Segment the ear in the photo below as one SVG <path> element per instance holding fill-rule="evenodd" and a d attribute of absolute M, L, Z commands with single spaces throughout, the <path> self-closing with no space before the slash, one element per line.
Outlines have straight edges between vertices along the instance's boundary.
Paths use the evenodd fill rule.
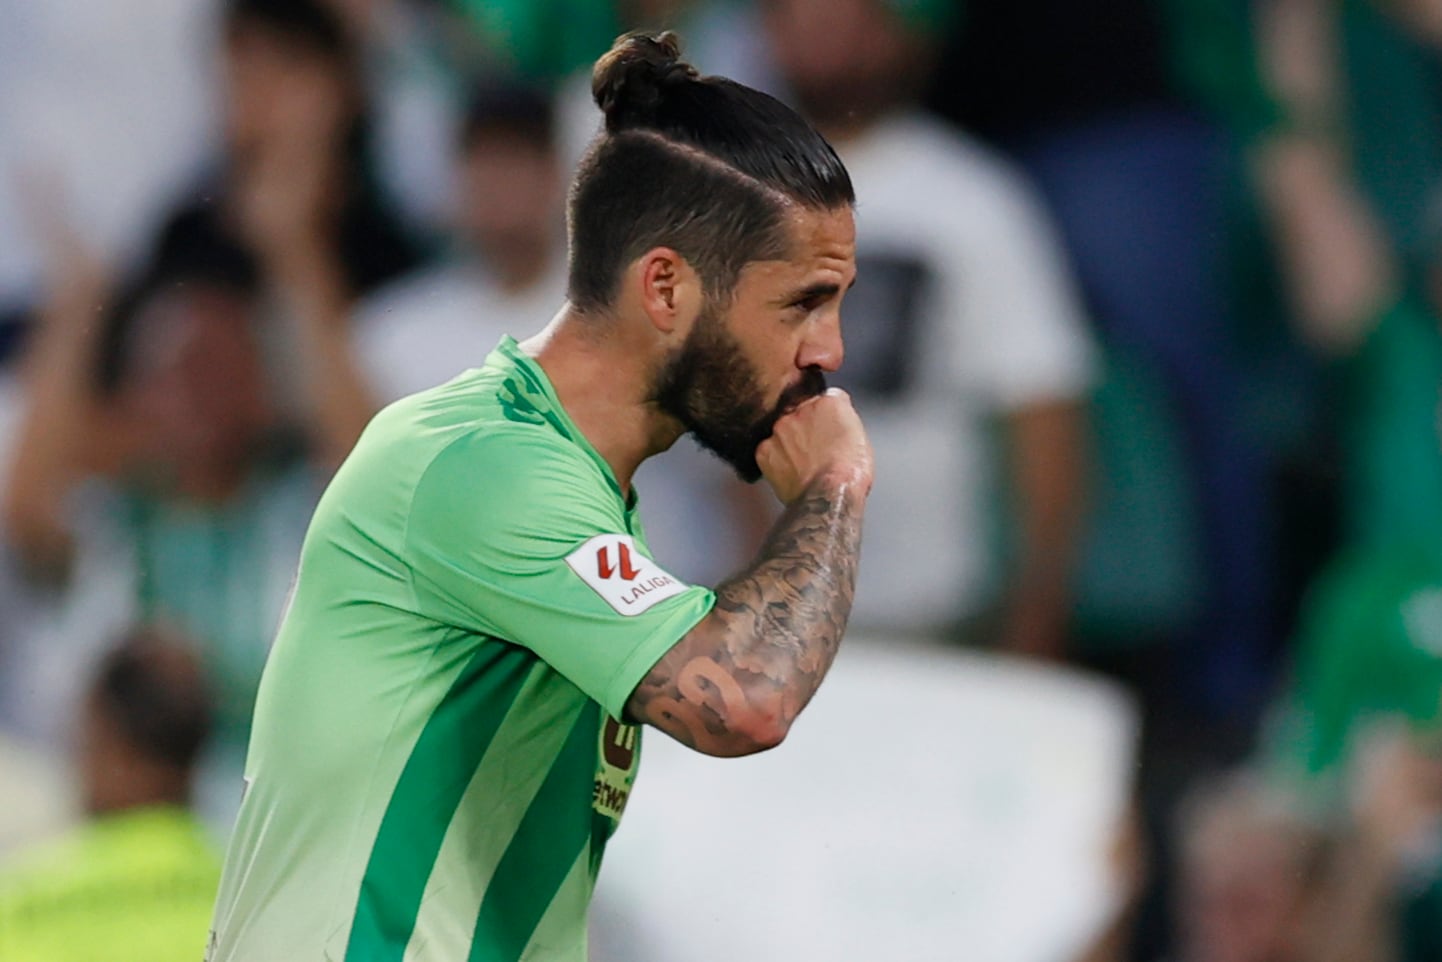
<path fill-rule="evenodd" d="M 703 305 L 703 293 L 699 276 L 693 267 L 674 249 L 658 246 L 647 252 L 636 262 L 635 268 L 642 308 L 654 327 L 664 334 L 680 333 L 684 336 Z"/>

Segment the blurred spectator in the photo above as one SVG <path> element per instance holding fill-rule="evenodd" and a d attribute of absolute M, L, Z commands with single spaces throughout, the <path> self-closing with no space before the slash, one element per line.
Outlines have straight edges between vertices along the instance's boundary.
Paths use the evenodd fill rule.
<path fill-rule="evenodd" d="M 1295 798 L 1296 812 L 1335 832 L 1339 842 L 1318 917 L 1334 920 L 1336 933 L 1316 945 L 1318 962 L 1438 958 L 1442 940 L 1442 768 L 1436 748 L 1442 736 L 1442 417 L 1442 333 L 1435 318 L 1405 299 L 1370 323 L 1341 364 L 1344 377 L 1343 488 L 1349 492 L 1348 545 L 1312 588 L 1303 611 L 1292 683 L 1264 740 L 1264 761 Z"/>
<path fill-rule="evenodd" d="M 1346 809 L 1347 772 L 1362 762 L 1357 755 L 1365 729 L 1378 718 L 1406 719 L 1419 728 L 1442 731 L 1442 546 L 1431 541 L 1408 548 L 1398 544 L 1356 551 L 1337 560 L 1314 590 L 1305 610 L 1294 685 L 1267 737 L 1269 764 L 1291 785 L 1313 819 L 1336 820 Z"/>
<path fill-rule="evenodd" d="M 1337 844 L 1319 894 L 1309 962 L 1383 962 L 1435 959 L 1442 936 L 1442 921 L 1435 912 L 1442 889 L 1442 759 L 1437 750 L 1435 730 L 1430 739 L 1419 739 L 1416 733 L 1384 720 L 1374 722 L 1356 743 L 1358 750 L 1349 779 L 1348 819 L 1334 826 Z M 1433 699 L 1442 697 L 1434 688 Z"/>
<path fill-rule="evenodd" d="M 1435 82 L 1442 37 L 1424 31 L 1413 4 L 1324 3 L 1319 0 L 1270 0 L 1259 7 L 1261 53 L 1271 87 L 1285 111 L 1287 122 L 1258 155 L 1258 179 L 1280 249 L 1284 277 L 1302 331 L 1318 349 L 1336 360 L 1343 474 L 1343 535 L 1351 543 L 1442 538 L 1442 460 L 1435 438 L 1442 366 L 1438 303 L 1429 303 L 1429 275 L 1442 260 L 1432 209 L 1442 192 L 1442 91 Z M 1389 104 L 1386 112 L 1370 109 L 1380 96 Z"/>
<path fill-rule="evenodd" d="M 506 72 L 536 83 L 556 83 L 580 68 L 588 68 L 620 32 L 618 8 L 624 0 L 458 0 L 453 4 L 466 15 L 492 58 L 499 61 Z"/>
<path fill-rule="evenodd" d="M 300 405 L 310 441 L 325 462 L 339 464 L 372 414 L 365 386 L 350 356 L 348 316 L 354 299 L 405 272 L 417 263 L 416 251 L 375 184 L 370 123 L 356 47 L 344 23 L 323 0 L 228 0 L 223 41 L 225 153 L 209 184 L 171 214 L 165 231 L 215 245 L 236 244 L 254 259 L 265 294 L 286 324 L 277 329 L 273 356 L 292 365 L 281 382 L 299 397 L 282 399 Z"/>
<path fill-rule="evenodd" d="M 1432 202 L 1442 181 L 1442 93 L 1436 81 L 1442 35 L 1436 30 L 1436 16 L 1423 13 L 1432 4 L 1375 0 L 1267 0 L 1257 6 L 1260 57 L 1270 89 L 1282 108 L 1282 125 L 1259 158 L 1259 186 L 1275 227 L 1289 294 L 1305 333 L 1318 347 L 1335 352 L 1349 350 L 1401 291 L 1418 289 L 1423 268 L 1437 250 Z"/>
<path fill-rule="evenodd" d="M 1253 67 L 1245 4 L 1230 0 L 1112 0 L 1106 3 L 974 1 L 933 88 L 932 100 L 969 128 L 1004 146 L 1035 180 L 1058 221 L 1105 349 L 1108 372 L 1096 409 L 1103 474 L 1079 599 L 1085 649 L 1114 669 L 1148 684 L 1176 686 L 1167 698 L 1248 725 L 1270 687 L 1272 563 L 1267 464 L 1248 416 L 1248 376 L 1259 364 L 1244 365 L 1226 274 L 1240 149 L 1272 116 Z M 1174 648 L 1159 655 L 1145 649 L 1159 642 Z"/>
<path fill-rule="evenodd" d="M 1064 649 L 1073 558 L 1082 510 L 1086 455 L 1082 410 L 1095 372 L 1091 346 L 1061 250 L 1034 195 L 1007 162 L 913 108 L 914 99 L 935 53 L 936 36 L 953 9 L 949 3 L 891 3 L 880 0 L 775 0 L 764 7 L 769 40 L 790 95 L 834 144 L 848 166 L 858 193 L 858 283 L 845 302 L 847 360 L 836 382 L 852 391 L 873 439 L 880 471 L 867 514 L 867 566 L 857 589 L 854 625 L 936 634 L 967 620 L 972 631 L 1016 651 L 1055 655 Z M 1004 553 L 988 520 L 999 490 L 1008 492 L 1013 549 Z M 1001 426 L 1006 482 L 996 476 L 988 428 Z"/>
<path fill-rule="evenodd" d="M 1289 809 L 1283 800 L 1246 773 L 1228 773 L 1195 789 L 1182 808 L 1180 821 L 1179 939 L 1171 957 L 1174 962 L 1303 962 L 1308 959 L 1307 946 L 1316 939 L 1309 908 L 1317 884 L 1319 839 Z"/>
<path fill-rule="evenodd" d="M 199 959 L 220 875 L 220 856 L 188 808 L 196 760 L 210 727 L 210 706 L 199 666 L 187 650 L 149 630 L 138 630 L 105 657 L 89 687 L 80 716 L 77 763 L 89 822 L 64 838 L 22 854 L 0 867 L 0 958 L 17 962 L 91 962 L 101 958 L 115 962 L 161 962 Z"/>
<path fill-rule="evenodd" d="M 239 800 L 238 770 L 256 683 L 294 573 L 299 547 L 318 489 L 318 474 L 287 444 L 260 352 L 260 289 L 253 262 L 242 249 L 176 230 L 164 239 L 151 269 L 108 316 L 96 312 L 108 300 L 98 273 L 72 258 L 26 357 L 26 404 L 6 493 L 6 531 L 33 573 L 62 589 L 54 610 L 24 641 L 8 683 L 20 720 L 52 738 L 56 720 L 73 702 L 76 668 L 125 625 L 139 621 L 171 623 L 197 641 L 219 702 L 221 737 L 206 772 L 216 780 L 206 810 L 221 821 Z"/>
<path fill-rule="evenodd" d="M 444 222 L 452 192 L 449 142 L 464 91 L 459 89 L 457 65 L 479 59 L 474 37 L 444 4 L 419 0 L 324 0 L 346 23 L 359 48 L 362 75 L 373 107 L 374 155 L 379 185 L 412 224 L 433 227 Z"/>
<path fill-rule="evenodd" d="M 556 149 L 550 98 L 528 87 L 487 85 L 478 91 L 470 107 L 454 154 L 458 171 L 458 202 L 451 218 L 459 236 L 456 248 L 442 264 L 405 278 L 373 294 L 358 306 L 353 326 L 358 359 L 376 399 L 382 404 L 446 381 L 467 367 L 480 366 L 505 333 L 523 338 L 544 326 L 565 300 L 567 264 L 563 218 L 564 179 Z"/>

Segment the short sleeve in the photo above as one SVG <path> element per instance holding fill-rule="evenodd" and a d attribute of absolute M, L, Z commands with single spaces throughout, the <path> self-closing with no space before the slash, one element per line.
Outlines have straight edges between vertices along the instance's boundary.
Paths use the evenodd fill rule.
<path fill-rule="evenodd" d="M 1080 299 L 1055 230 L 1028 186 L 1010 170 L 982 168 L 979 172 L 987 186 L 967 208 L 986 238 L 972 265 L 955 273 L 966 336 L 960 361 L 982 397 L 1001 410 L 1049 401 L 1085 396 L 1094 381 L 1096 361 Z"/>
<path fill-rule="evenodd" d="M 715 597 L 709 589 L 687 586 L 663 570 L 629 529 L 619 494 L 592 457 L 542 426 L 518 425 L 475 433 L 450 444 L 423 472 L 412 499 L 405 542 L 421 613 L 528 648 L 619 719 L 632 690 L 658 660 L 711 610 Z"/>

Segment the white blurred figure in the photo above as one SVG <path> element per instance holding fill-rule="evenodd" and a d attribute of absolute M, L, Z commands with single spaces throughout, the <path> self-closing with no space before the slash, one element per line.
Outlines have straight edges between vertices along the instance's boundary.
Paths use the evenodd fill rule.
<path fill-rule="evenodd" d="M 563 213 L 564 179 L 554 144 L 550 101 L 543 94 L 519 86 L 497 86 L 480 89 L 467 113 L 455 152 L 458 194 L 451 219 L 459 242 L 443 263 L 401 279 L 365 299 L 356 310 L 354 332 L 358 360 L 378 404 L 443 383 L 467 368 L 480 366 L 505 333 L 521 338 L 543 327 L 565 295 L 567 271 Z"/>
<path fill-rule="evenodd" d="M 858 282 L 842 309 L 848 349 L 837 383 L 851 391 L 872 430 L 879 469 L 866 526 L 867 561 L 858 587 L 853 624 L 874 629 L 932 634 L 968 627 L 973 638 L 1029 654 L 1059 655 L 1064 645 L 1071 569 L 1084 502 L 1085 452 L 1083 408 L 1095 376 L 1095 360 L 1085 318 L 1059 242 L 1032 189 L 1005 160 L 911 106 L 952 5 L 871 0 L 774 0 L 764 6 L 767 29 L 788 94 L 835 145 L 851 174 L 858 196 Z M 1010 558 L 1002 548 L 994 518 L 1004 517 L 1011 527 Z"/>

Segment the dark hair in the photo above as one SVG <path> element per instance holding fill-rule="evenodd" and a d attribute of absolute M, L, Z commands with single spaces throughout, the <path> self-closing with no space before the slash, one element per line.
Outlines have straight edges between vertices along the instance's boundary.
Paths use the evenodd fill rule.
<path fill-rule="evenodd" d="M 605 127 L 582 160 L 569 197 L 570 267 L 568 299 L 581 311 L 609 306 L 623 266 L 657 245 L 672 246 L 696 268 L 710 296 L 727 296 L 745 264 L 785 253 L 784 210 L 791 203 L 820 211 L 854 204 L 854 191 L 845 167 L 825 139 L 799 115 L 773 97 L 722 77 L 700 77 L 695 68 L 679 59 L 679 42 L 674 33 L 624 35 L 594 66 L 592 94 L 605 115 Z"/>
<path fill-rule="evenodd" d="M 91 689 L 92 704 L 131 746 L 153 760 L 181 770 L 191 768 L 210 734 L 212 722 L 212 701 L 199 661 L 189 648 L 151 626 L 134 629 L 103 658 Z"/>
<path fill-rule="evenodd" d="M 186 209 L 171 218 L 162 229 L 143 268 L 123 286 L 107 314 L 97 361 L 98 387 L 103 397 L 114 394 L 129 373 L 139 329 L 137 319 L 143 307 L 158 295 L 169 290 L 187 287 L 222 291 L 239 300 L 253 303 L 261 292 L 260 264 L 251 252 L 218 226 L 209 208 Z"/>
<path fill-rule="evenodd" d="M 350 63 L 356 60 L 355 46 L 344 22 L 334 9 L 321 0 L 228 0 L 222 17 L 227 36 L 244 27 L 260 27 L 325 56 Z"/>
<path fill-rule="evenodd" d="M 531 86 L 512 82 L 488 81 L 479 82 L 472 91 L 460 129 L 459 146 L 468 151 L 483 137 L 497 135 L 516 137 L 540 151 L 551 152 L 556 146 L 553 99 L 543 91 Z"/>

